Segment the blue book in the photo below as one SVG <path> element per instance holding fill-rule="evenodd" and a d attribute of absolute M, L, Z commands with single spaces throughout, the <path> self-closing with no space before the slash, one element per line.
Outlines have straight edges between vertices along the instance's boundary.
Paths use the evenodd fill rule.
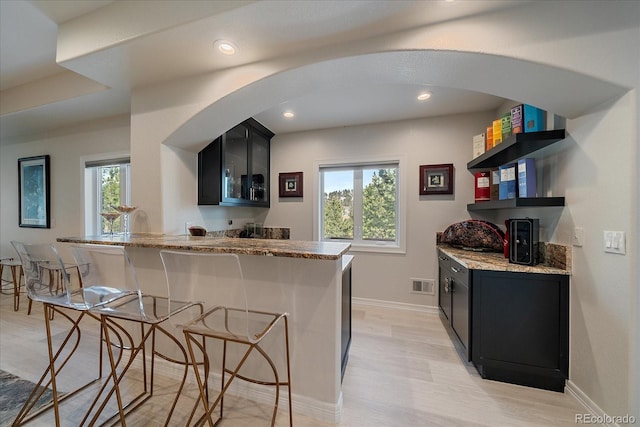
<path fill-rule="evenodd" d="M 536 197 L 537 191 L 536 176 L 535 159 L 531 158 L 519 159 L 517 168 L 518 174 L 518 197 L 523 198 L 531 198 Z"/>
<path fill-rule="evenodd" d="M 524 132 L 533 132 L 544 131 L 546 127 L 544 121 L 544 110 L 538 108 L 527 104 L 523 104 L 523 122 Z"/>
<path fill-rule="evenodd" d="M 517 163 L 511 163 L 499 167 L 500 176 L 499 189 L 499 200 L 513 199 L 517 197 L 517 173 L 516 171 L 517 167 Z"/>

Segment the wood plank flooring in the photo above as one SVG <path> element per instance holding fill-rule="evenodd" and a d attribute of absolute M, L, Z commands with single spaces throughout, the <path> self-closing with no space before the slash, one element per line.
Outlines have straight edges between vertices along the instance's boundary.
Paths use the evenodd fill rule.
<path fill-rule="evenodd" d="M 437 315 L 361 305 L 353 305 L 353 337 L 349 362 L 343 384 L 343 412 L 339 426 L 360 427 L 385 426 L 575 426 L 575 414 L 585 412 L 570 395 L 481 379 L 474 367 L 461 361 Z M 12 296 L 2 295 L 0 301 L 0 368 L 26 379 L 35 381 L 46 364 L 46 344 L 41 304 L 34 304 L 34 314 L 26 315 L 26 296 L 22 298 L 20 312 L 12 312 Z M 176 385 L 173 379 L 159 374 L 156 393 L 150 401 L 126 419 L 129 426 L 161 426 Z M 226 418 L 219 426 L 244 426 L 269 425 L 269 408 L 245 400 L 230 398 L 225 401 Z M 63 425 L 76 426 L 89 398 L 81 396 L 62 407 Z M 184 425 L 187 413 L 196 395 L 192 386 L 184 395 L 171 425 Z M 95 372 L 95 361 L 79 360 L 74 365 L 75 374 L 64 387 L 69 387 L 80 373 Z M 295 426 L 328 427 L 336 424 L 320 422 L 294 412 Z M 34 426 L 53 426 L 53 417 L 47 414 L 28 424 Z M 277 426 L 289 425 L 286 406 L 281 406 Z M 53 322 L 59 339 L 62 322 L 58 315 Z M 81 352 L 89 353 L 97 339 L 81 348 Z"/>

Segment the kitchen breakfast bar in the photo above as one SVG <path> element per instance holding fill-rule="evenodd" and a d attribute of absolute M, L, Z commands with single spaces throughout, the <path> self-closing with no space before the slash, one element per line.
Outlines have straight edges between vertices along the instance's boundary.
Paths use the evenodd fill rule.
<path fill-rule="evenodd" d="M 259 284 L 257 293 L 249 296 L 250 300 L 259 303 L 257 309 L 271 311 L 286 311 L 289 315 L 289 331 L 293 403 L 293 411 L 320 420 L 334 422 L 339 420 L 342 405 L 341 384 L 342 367 L 346 362 L 349 340 L 345 340 L 345 327 L 350 337 L 350 291 L 345 298 L 344 277 L 350 277 L 352 256 L 347 255 L 351 244 L 287 240 L 216 237 L 198 237 L 186 235 L 136 234 L 131 235 L 64 237 L 57 239 L 62 249 L 69 244 L 100 244 L 124 246 L 135 268 L 142 291 L 157 294 L 166 294 L 166 282 L 159 252 L 164 249 L 239 254 L 245 279 Z M 267 402 L 272 398 L 250 388 L 241 391 L 254 400 Z M 273 359 L 280 359 L 284 357 L 276 352 Z"/>

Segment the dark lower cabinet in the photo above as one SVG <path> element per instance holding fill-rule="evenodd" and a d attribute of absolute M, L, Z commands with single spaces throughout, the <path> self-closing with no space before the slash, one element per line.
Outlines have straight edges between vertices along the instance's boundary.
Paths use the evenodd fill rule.
<path fill-rule="evenodd" d="M 565 275 L 468 269 L 439 249 L 439 293 L 438 298 L 441 318 L 452 339 L 457 351 L 465 361 L 471 361 L 483 378 L 563 392 L 569 369 L 569 276 Z"/>
<path fill-rule="evenodd" d="M 483 378 L 491 379 L 563 392 L 568 373 L 569 357 L 569 277 L 565 275 L 541 274 L 472 270 L 472 361 Z"/>
<path fill-rule="evenodd" d="M 466 361 L 471 361 L 470 342 L 470 309 L 469 274 L 467 268 L 462 265 L 441 252 L 439 254 L 439 303 L 441 319 L 448 331 L 452 336 L 456 349 Z"/>
<path fill-rule="evenodd" d="M 354 257 L 350 255 L 344 255 L 343 260 L 342 285 L 342 300 L 341 309 L 342 313 L 341 332 L 341 378 L 343 378 L 346 370 L 348 359 L 352 335 L 352 268 L 351 263 Z"/>

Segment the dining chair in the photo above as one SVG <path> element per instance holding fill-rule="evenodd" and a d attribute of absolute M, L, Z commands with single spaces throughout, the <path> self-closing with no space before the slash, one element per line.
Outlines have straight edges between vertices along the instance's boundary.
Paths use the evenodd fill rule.
<path fill-rule="evenodd" d="M 248 287 L 238 255 L 203 252 L 188 252 L 161 250 L 160 252 L 166 276 L 170 298 L 203 297 L 207 307 L 202 315 L 192 320 L 176 324 L 184 333 L 191 362 L 198 386 L 205 419 L 211 427 L 224 417 L 224 396 L 236 378 L 255 384 L 275 387 L 275 398 L 271 420 L 271 427 L 275 424 L 280 396 L 280 386 L 286 386 L 288 392 L 289 424 L 293 426 L 288 327 L 288 314 L 281 312 L 262 311 L 256 305 L 248 303 L 248 296 L 256 295 Z M 281 378 L 275 363 L 262 346 L 263 342 L 276 328 L 281 320 L 284 324 L 283 345 L 279 351 L 276 343 L 274 351 L 283 352 L 286 366 L 286 378 Z M 211 372 L 211 357 L 207 343 L 209 339 L 222 341 L 222 349 L 220 375 L 220 390 L 213 403 L 209 401 L 209 376 Z M 273 380 L 264 380 L 264 361 L 273 376 Z M 227 367 L 229 356 L 235 356 L 237 361 L 232 369 Z M 211 413 L 220 405 L 218 417 L 214 423 Z M 239 372 L 246 364 L 251 373 Z M 233 352 L 229 347 L 236 344 L 241 348 Z M 252 359 L 252 363 L 248 364 L 249 357 L 256 354 L 260 356 Z M 270 350 L 275 345 L 270 341 Z M 262 367 L 258 364 L 261 356 Z"/>
<path fill-rule="evenodd" d="M 100 304 L 105 304 L 127 295 L 128 291 L 100 286 L 90 286 L 80 287 L 78 283 L 73 287 L 67 269 L 58 252 L 52 244 L 33 244 L 11 241 L 21 261 L 28 296 L 31 300 L 43 303 L 48 352 L 48 365 L 15 419 L 14 426 L 27 422 L 53 407 L 56 426 L 60 426 L 60 417 L 59 404 L 102 379 L 102 345 L 99 346 L 99 370 L 98 377 L 63 395 L 58 390 L 57 377 L 69 363 L 79 346 L 82 337 L 80 323 L 86 316 L 99 322 L 99 318 L 90 313 L 89 309 Z M 59 313 L 61 317 L 70 323 L 69 329 L 57 348 L 53 344 L 51 322 L 54 313 Z M 40 408 L 36 405 L 44 392 L 50 386 L 52 393 L 52 402 Z M 62 283 L 54 282 L 51 275 L 44 272 L 54 270 L 61 272 L 60 279 Z"/>
<path fill-rule="evenodd" d="M 118 406 L 118 414 L 121 426 L 126 426 L 126 415 L 138 408 L 154 395 L 155 358 L 159 357 L 167 361 L 179 364 L 184 367 L 180 384 L 165 421 L 166 426 L 171 419 L 185 384 L 189 367 L 189 359 L 182 343 L 171 331 L 170 325 L 162 326 L 169 316 L 175 316 L 193 307 L 197 307 L 198 311 L 190 317 L 195 317 L 203 312 L 202 304 L 189 300 L 169 300 L 168 295 L 153 295 L 142 292 L 133 264 L 124 247 L 112 245 L 71 245 L 70 250 L 78 266 L 84 286 L 105 286 L 119 289 L 123 292 L 127 292 L 129 296 L 110 303 L 94 307 L 89 311 L 100 318 L 110 363 L 113 385 L 97 409 L 90 421 L 90 425 L 95 424 L 111 396 L 115 393 Z M 124 404 L 120 386 L 137 356 L 141 355 L 143 378 L 143 390 L 127 404 Z M 158 332 L 169 339 L 175 346 L 178 353 L 177 357 L 158 347 L 156 336 Z M 123 365 L 119 365 L 124 351 L 130 355 Z M 116 334 L 117 342 L 112 339 L 112 331 L 120 331 Z M 148 357 L 146 347 L 149 341 L 151 348 Z M 114 349 L 119 350 L 118 357 L 114 357 Z M 149 358 L 150 372 L 146 366 Z"/>

